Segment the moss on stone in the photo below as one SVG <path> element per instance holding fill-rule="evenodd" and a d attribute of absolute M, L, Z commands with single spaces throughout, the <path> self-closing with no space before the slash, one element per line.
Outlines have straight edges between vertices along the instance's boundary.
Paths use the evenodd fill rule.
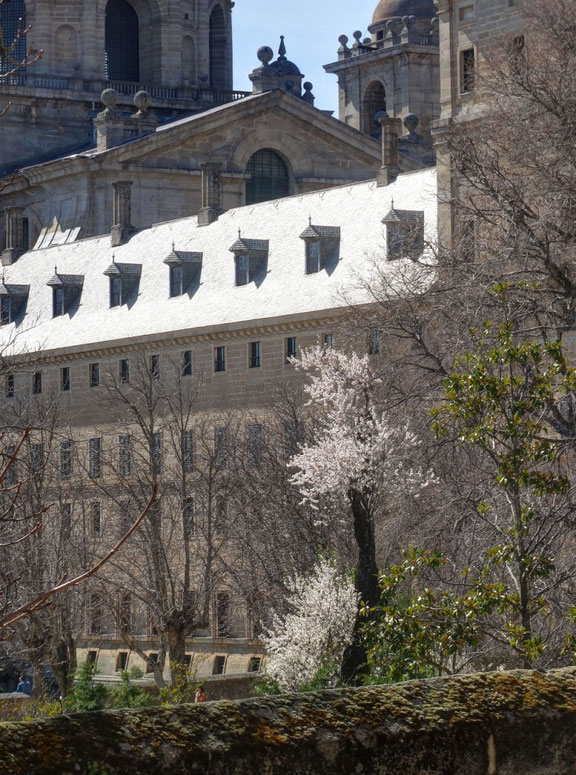
<path fill-rule="evenodd" d="M 506 772 L 530 772 L 525 756 L 549 758 L 555 768 L 547 770 L 541 762 L 539 772 L 557 775 L 574 771 L 575 763 L 570 761 L 576 724 L 576 667 L 544 673 L 533 671 L 478 674 L 374 687 L 328 691 L 231 702 L 225 701 L 175 707 L 85 713 L 32 722 L 0 724 L 0 775 L 117 775 L 135 775 L 171 772 L 240 775 L 262 772 L 283 774 L 374 772 L 410 775 L 426 764 L 428 774 L 488 773 L 488 738 L 494 738 L 499 761 L 512 762 Z M 533 751 L 535 738 L 545 742 Z"/>

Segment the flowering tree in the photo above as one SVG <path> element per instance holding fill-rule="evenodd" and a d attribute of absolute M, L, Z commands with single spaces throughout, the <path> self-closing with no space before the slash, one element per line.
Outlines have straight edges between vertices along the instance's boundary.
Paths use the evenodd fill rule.
<path fill-rule="evenodd" d="M 306 390 L 310 400 L 319 409 L 314 438 L 290 462 L 297 470 L 292 480 L 300 489 L 305 499 L 321 508 L 326 520 L 342 510 L 330 507 L 347 502 L 353 523 L 358 556 L 355 578 L 356 590 L 365 604 L 375 605 L 379 598 L 374 526 L 375 513 L 390 506 L 391 496 L 399 492 L 416 493 L 433 480 L 433 474 L 413 466 L 411 460 L 419 444 L 418 439 L 404 426 L 393 426 L 377 407 L 376 398 L 378 382 L 371 369 L 368 356 L 348 355 L 333 349 L 317 347 L 306 351 L 293 365 L 310 376 Z M 347 653 L 343 670 L 344 679 L 352 680 L 362 668 L 366 659 L 360 636 L 361 621 L 357 618 L 353 643 Z"/>
<path fill-rule="evenodd" d="M 268 655 L 263 672 L 283 690 L 290 691 L 301 690 L 303 686 L 308 685 L 321 673 L 325 685 L 332 686 L 338 681 L 344 653 L 352 641 L 355 620 L 358 608 L 358 596 L 350 577 L 341 574 L 330 560 L 321 557 L 310 575 L 299 575 L 288 581 L 287 614 L 274 614 L 272 626 L 262 638 Z"/>

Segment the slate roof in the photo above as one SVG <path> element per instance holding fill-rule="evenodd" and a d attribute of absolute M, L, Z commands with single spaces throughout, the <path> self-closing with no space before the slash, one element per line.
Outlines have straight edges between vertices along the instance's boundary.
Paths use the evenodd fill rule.
<path fill-rule="evenodd" d="M 122 346 L 143 337 L 150 341 L 172 335 L 194 335 L 216 330 L 227 330 L 293 318 L 302 320 L 345 306 L 340 290 L 346 288 L 351 303 L 369 301 L 365 291 L 360 288 L 357 275 L 374 271 L 373 260 L 386 262 L 384 214 L 394 205 L 404 209 L 425 211 L 426 238 L 434 239 L 436 219 L 436 186 L 433 168 L 399 176 L 392 185 L 378 188 L 373 180 L 229 210 L 210 226 L 198 227 L 196 216 L 158 224 L 135 234 L 125 245 L 112 248 L 109 234 L 30 252 L 5 269 L 5 283 L 31 285 L 25 315 L 20 325 L 11 324 L 0 327 L 0 346 L 31 352 L 93 349 L 98 346 Z M 340 260 L 333 270 L 305 275 L 305 247 L 300 237 L 311 216 L 312 222 L 341 227 Z M 228 249 L 238 237 L 239 228 L 252 239 L 269 240 L 268 271 L 262 283 L 235 287 L 235 268 Z M 169 270 L 164 261 L 175 243 L 179 252 L 203 253 L 200 284 L 194 296 L 169 297 Z M 109 308 L 109 281 L 105 273 L 114 256 L 118 266 L 142 265 L 138 297 L 133 305 Z M 79 305 L 73 316 L 52 317 L 52 291 L 46 284 L 52 276 L 55 264 L 61 272 L 85 277 Z M 411 264 L 410 259 L 384 264 L 392 279 L 402 264 Z"/>

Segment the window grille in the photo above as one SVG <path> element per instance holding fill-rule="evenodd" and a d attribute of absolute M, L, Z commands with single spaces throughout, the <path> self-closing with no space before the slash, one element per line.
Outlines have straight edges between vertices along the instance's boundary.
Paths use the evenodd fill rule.
<path fill-rule="evenodd" d="M 184 430 L 182 433 L 182 465 L 184 473 L 190 473 L 193 471 L 194 461 L 194 453 L 193 430 Z"/>
<path fill-rule="evenodd" d="M 183 503 L 183 527 L 184 537 L 186 540 L 194 536 L 196 528 L 195 525 L 195 516 L 194 499 L 191 497 L 185 497 Z"/>
<path fill-rule="evenodd" d="M 129 359 L 121 359 L 119 362 L 119 379 L 121 384 L 128 384 L 130 381 L 130 363 Z"/>
<path fill-rule="evenodd" d="M 33 394 L 42 394 L 42 372 L 38 371 L 33 374 L 32 386 L 32 390 Z"/>
<path fill-rule="evenodd" d="M 219 427 L 215 427 L 214 432 L 214 441 L 215 463 L 217 469 L 222 469 L 226 467 L 228 455 L 227 440 L 227 432 L 226 427 L 221 426 Z"/>
<path fill-rule="evenodd" d="M 15 393 L 15 379 L 13 374 L 6 375 L 5 390 L 5 394 L 6 398 L 10 398 L 14 397 Z"/>
<path fill-rule="evenodd" d="M 96 437 L 89 440 L 89 474 L 91 478 L 99 478 L 101 474 L 101 441 L 100 437 Z"/>
<path fill-rule="evenodd" d="M 129 435 L 119 435 L 119 472 L 120 476 L 129 476 L 131 472 L 132 461 L 131 438 Z"/>
<path fill-rule="evenodd" d="M 8 486 L 12 486 L 16 483 L 17 479 L 16 466 L 16 461 L 14 461 L 6 472 L 5 477 L 5 484 Z M 4 465 L 7 465 L 8 462 L 14 454 L 16 450 L 15 445 L 9 445 L 6 450 L 5 460 Z"/>
<path fill-rule="evenodd" d="M 285 359 L 286 363 L 290 363 L 290 358 L 297 358 L 298 352 L 297 337 L 288 337 L 285 341 Z"/>
<path fill-rule="evenodd" d="M 160 378 L 160 355 L 151 355 L 150 365 L 151 375 L 152 379 L 157 380 Z"/>
<path fill-rule="evenodd" d="M 461 51 L 461 92 L 465 93 L 473 91 L 475 87 L 475 52 L 473 48 Z"/>
<path fill-rule="evenodd" d="M 192 351 L 189 350 L 182 353 L 182 376 L 191 376 L 193 367 L 192 366 Z"/>
<path fill-rule="evenodd" d="M 140 81 L 139 68 L 139 20 L 134 8 L 125 0 L 109 0 L 106 7 L 105 28 L 105 78 L 109 80 L 135 82 Z"/>
<path fill-rule="evenodd" d="M 222 372 L 226 371 L 226 346 L 219 346 L 214 349 L 214 368 L 215 372 Z"/>
<path fill-rule="evenodd" d="M 31 465 L 33 473 L 39 473 L 42 471 L 44 464 L 44 445 L 41 443 L 35 443 L 31 445 Z"/>
<path fill-rule="evenodd" d="M 16 40 L 20 29 L 26 29 L 26 9 L 25 0 L 7 0 L 0 5 L 0 24 L 2 31 L 4 44 L 8 49 Z M 8 72 L 13 69 L 15 64 L 25 61 L 27 49 L 26 42 L 26 38 L 23 37 L 17 41 L 12 52 L 8 54 L 8 57 L 0 58 L 0 72 Z M 25 68 L 19 68 L 21 72 Z"/>
<path fill-rule="evenodd" d="M 279 154 L 269 149 L 262 149 L 252 156 L 248 163 L 246 172 L 250 176 L 246 184 L 246 204 L 252 204 L 288 196 L 290 192 L 290 178 L 287 165 Z"/>
<path fill-rule="evenodd" d="M 68 439 L 60 442 L 60 477 L 63 479 L 70 478 L 72 471 L 72 441 Z"/>
<path fill-rule="evenodd" d="M 218 593 L 216 599 L 216 615 L 217 619 L 216 624 L 216 637 L 229 637 L 230 633 L 230 595 L 227 593 Z"/>
<path fill-rule="evenodd" d="M 261 344 L 258 340 L 257 342 L 251 342 L 249 346 L 249 368 L 259 368 L 261 365 Z"/>
<path fill-rule="evenodd" d="M 101 536 L 101 505 L 99 501 L 95 501 L 90 504 L 90 526 L 91 532 L 93 536 Z"/>
<path fill-rule="evenodd" d="M 12 301 L 10 297 L 0 297 L 0 325 L 4 325 L 9 324 L 12 320 Z"/>
<path fill-rule="evenodd" d="M 90 387 L 98 387 L 100 383 L 100 367 L 99 363 L 91 363 L 90 366 Z"/>
<path fill-rule="evenodd" d="M 69 392 L 71 388 L 71 380 L 70 367 L 63 367 L 61 370 L 61 391 L 65 392 Z"/>

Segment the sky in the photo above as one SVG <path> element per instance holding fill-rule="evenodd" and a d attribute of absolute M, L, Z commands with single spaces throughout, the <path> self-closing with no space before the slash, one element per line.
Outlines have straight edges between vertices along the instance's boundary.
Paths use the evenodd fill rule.
<path fill-rule="evenodd" d="M 267 45 L 277 52 L 280 42 L 280 35 L 284 35 L 288 59 L 296 63 L 307 80 L 313 83 L 317 108 L 337 111 L 337 77 L 324 72 L 322 65 L 336 61 L 339 35 L 346 34 L 352 42 L 352 33 L 358 29 L 365 35 L 379 0 L 283 0 L 236 0 L 232 15 L 234 35 L 234 88 L 251 92 L 252 86 L 247 75 L 260 64 L 255 54 L 260 46 Z"/>

